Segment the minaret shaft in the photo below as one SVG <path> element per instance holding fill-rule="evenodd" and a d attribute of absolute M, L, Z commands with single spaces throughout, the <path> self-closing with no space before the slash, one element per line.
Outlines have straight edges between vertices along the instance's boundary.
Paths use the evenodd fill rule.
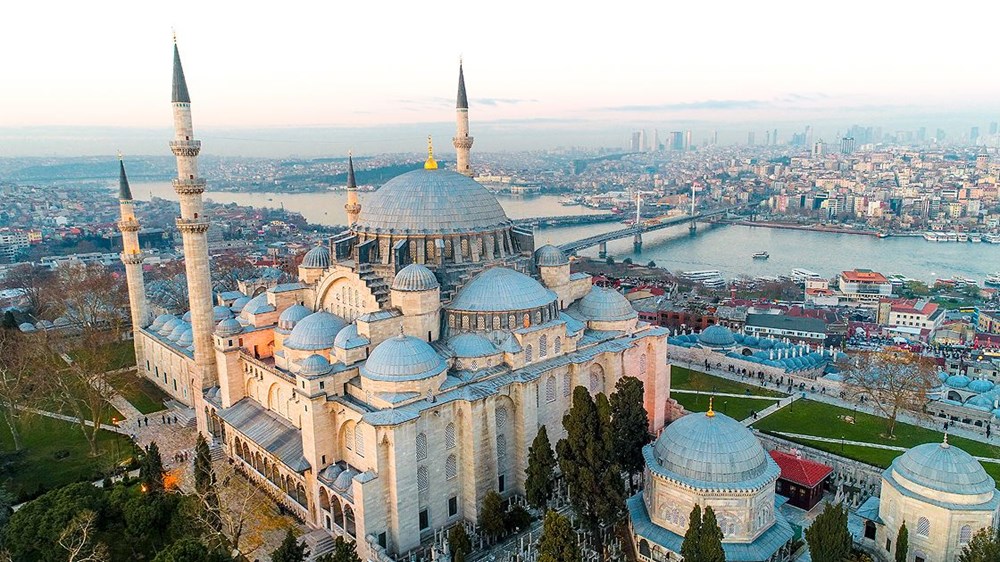
<path fill-rule="evenodd" d="M 118 227 L 122 234 L 123 248 L 121 258 L 125 269 L 132 325 L 134 347 L 138 376 L 145 376 L 145 369 L 143 345 L 139 332 L 148 322 L 148 309 L 146 300 L 143 271 L 144 258 L 139 244 L 138 235 L 140 225 L 135 215 L 134 204 L 128 184 L 123 163 L 120 162 L 120 220 Z"/>
<path fill-rule="evenodd" d="M 456 135 L 453 139 L 453 144 L 456 150 L 456 171 L 470 177 L 474 174 L 470 164 L 470 151 L 474 141 L 473 137 L 469 136 L 469 127 L 468 104 L 463 68 L 460 63 L 459 81 L 456 108 Z"/>

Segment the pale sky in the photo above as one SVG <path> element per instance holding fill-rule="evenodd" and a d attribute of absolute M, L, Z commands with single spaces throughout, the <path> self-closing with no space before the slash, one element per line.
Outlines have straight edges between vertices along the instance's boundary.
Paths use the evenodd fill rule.
<path fill-rule="evenodd" d="M 782 123 L 839 118 L 868 124 L 888 114 L 982 115 L 984 127 L 1000 113 L 1000 72 L 996 70 L 998 4 L 985 1 L 922 2 L 836 1 L 723 2 L 693 1 L 616 2 L 520 0 L 448 2 L 390 1 L 263 2 L 201 1 L 6 2 L 0 21 L 1 128 L 26 132 L 4 132 L 0 150 L 34 127 L 170 128 L 171 28 L 176 30 L 193 103 L 196 130 L 284 127 L 360 127 L 452 121 L 458 58 L 464 56 L 474 135 L 477 123 L 512 128 L 567 127 L 581 121 L 622 127 L 621 138 L 634 123 L 669 130 L 674 123 Z"/>

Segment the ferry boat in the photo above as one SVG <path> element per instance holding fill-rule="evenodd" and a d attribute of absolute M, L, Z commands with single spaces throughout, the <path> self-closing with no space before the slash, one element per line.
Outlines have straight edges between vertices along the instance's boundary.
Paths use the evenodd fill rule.
<path fill-rule="evenodd" d="M 765 260 L 769 258 L 769 253 L 765 251 L 761 251 L 763 252 L 759 252 L 752 255 L 752 258 L 755 259 Z"/>
<path fill-rule="evenodd" d="M 957 234 L 957 241 L 962 242 L 967 242 L 969 241 L 969 237 L 968 233 L 962 232 L 961 232 Z"/>
<path fill-rule="evenodd" d="M 818 273 L 802 268 L 793 268 L 790 277 L 792 281 L 800 284 L 804 284 L 806 280 L 813 279 L 820 279 L 821 277 Z"/>
<path fill-rule="evenodd" d="M 945 239 L 945 241 L 951 242 L 955 242 L 958 241 L 958 233 L 956 232 L 946 232 L 948 233 L 944 233 Z"/>
<path fill-rule="evenodd" d="M 985 285 L 993 287 L 1000 287 L 1000 272 L 996 272 L 987 276 L 985 280 Z"/>
<path fill-rule="evenodd" d="M 982 241 L 982 236 L 978 233 L 973 233 L 969 235 L 969 241 L 973 243 L 981 243 Z"/>
<path fill-rule="evenodd" d="M 983 236 L 983 241 L 988 243 L 995 244 L 1000 244 L 1000 234 L 987 234 Z"/>
<path fill-rule="evenodd" d="M 936 242 L 940 240 L 937 233 L 928 231 L 923 234 L 924 239 L 928 241 Z"/>
<path fill-rule="evenodd" d="M 696 270 L 694 271 L 686 271 L 681 273 L 681 278 L 701 284 L 709 288 L 724 288 L 727 284 L 718 270 Z"/>

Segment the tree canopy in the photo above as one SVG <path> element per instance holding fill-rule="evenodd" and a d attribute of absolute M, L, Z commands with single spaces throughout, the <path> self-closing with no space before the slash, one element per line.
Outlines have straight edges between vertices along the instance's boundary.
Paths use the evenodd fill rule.
<path fill-rule="evenodd" d="M 529 504 L 536 508 L 543 508 L 551 497 L 554 487 L 554 470 L 557 464 L 547 433 L 547 428 L 543 424 L 539 429 L 529 449 L 528 465 L 526 469 L 526 498 Z"/>
<path fill-rule="evenodd" d="M 847 509 L 841 504 L 828 503 L 809 527 L 805 531 L 805 536 L 813 562 L 842 562 L 850 557 L 852 545 L 852 539 L 847 525 L 848 519 Z"/>
<path fill-rule="evenodd" d="M 272 562 L 305 562 L 308 555 L 307 547 L 304 542 L 300 542 L 293 533 L 291 528 L 288 528 L 282 542 L 271 554 L 271 558 Z"/>
<path fill-rule="evenodd" d="M 543 528 L 538 547 L 538 562 L 580 562 L 583 556 L 577 540 L 577 536 L 569 519 L 550 509 L 546 514 L 543 524 Z"/>
<path fill-rule="evenodd" d="M 994 562 L 1000 559 L 1000 530 L 992 527 L 986 527 L 977 531 L 959 557 L 958 562 Z"/>

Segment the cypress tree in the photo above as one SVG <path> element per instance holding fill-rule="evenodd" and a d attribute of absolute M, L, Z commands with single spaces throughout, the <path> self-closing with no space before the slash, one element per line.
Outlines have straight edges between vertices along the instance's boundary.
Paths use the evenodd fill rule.
<path fill-rule="evenodd" d="M 850 557 L 852 545 L 852 539 L 847 526 L 847 511 L 842 504 L 834 505 L 828 503 L 810 526 L 805 531 L 805 536 L 813 562 L 842 562 Z"/>
<path fill-rule="evenodd" d="M 895 562 L 907 562 L 908 544 L 908 530 L 904 521 L 901 525 L 896 540 Z"/>
<path fill-rule="evenodd" d="M 701 543 L 702 518 L 700 506 L 696 503 L 689 516 L 689 526 L 684 536 L 680 552 L 681 556 L 685 562 L 703 562 L 700 549 Z"/>
<path fill-rule="evenodd" d="M 709 506 L 705 510 L 702 518 L 700 535 L 699 540 L 700 547 L 699 547 L 701 562 L 725 562 L 725 554 L 722 544 L 723 534 L 719 526 L 713 509 Z"/>
<path fill-rule="evenodd" d="M 577 540 L 576 534 L 569 519 L 551 510 L 546 513 L 543 523 L 543 528 L 538 547 L 538 562 L 581 562 L 582 556 Z"/>
<path fill-rule="evenodd" d="M 502 497 L 495 491 L 491 491 L 484 497 L 479 516 L 478 525 L 483 532 L 494 539 L 503 535 L 506 531 L 505 518 L 505 512 Z"/>
<path fill-rule="evenodd" d="M 286 533 L 286 535 L 282 542 L 271 554 L 271 558 L 272 562 L 305 562 L 308 554 L 307 548 L 304 542 L 300 543 L 289 528 Z"/>
<path fill-rule="evenodd" d="M 556 465 L 556 460 L 547 433 L 546 427 L 542 424 L 529 449 L 528 465 L 526 469 L 526 498 L 529 504 L 536 508 L 542 508 L 546 505 L 552 494 L 554 486 L 554 469 Z"/>
<path fill-rule="evenodd" d="M 145 455 L 140 466 L 140 477 L 144 490 L 151 493 L 157 493 L 163 491 L 164 487 L 163 477 L 165 472 L 163 468 L 162 459 L 156 442 L 152 442 L 145 449 Z"/>
<path fill-rule="evenodd" d="M 642 449 L 650 440 L 648 415 L 644 405 L 644 386 L 642 381 L 635 377 L 627 376 L 620 379 L 616 385 L 616 390 L 610 397 L 612 416 L 611 422 L 614 441 L 614 454 L 622 469 L 632 475 L 641 472 L 645 466 Z"/>
<path fill-rule="evenodd" d="M 451 556 L 452 562 L 465 562 L 467 556 L 471 553 L 472 547 L 471 541 L 463 524 L 454 525 L 449 531 L 448 536 L 448 543 Z"/>
<path fill-rule="evenodd" d="M 207 493 L 214 483 L 214 473 L 212 465 L 210 449 L 204 436 L 199 432 L 197 436 L 195 449 L 194 468 L 195 489 L 199 494 L 203 494 Z"/>

